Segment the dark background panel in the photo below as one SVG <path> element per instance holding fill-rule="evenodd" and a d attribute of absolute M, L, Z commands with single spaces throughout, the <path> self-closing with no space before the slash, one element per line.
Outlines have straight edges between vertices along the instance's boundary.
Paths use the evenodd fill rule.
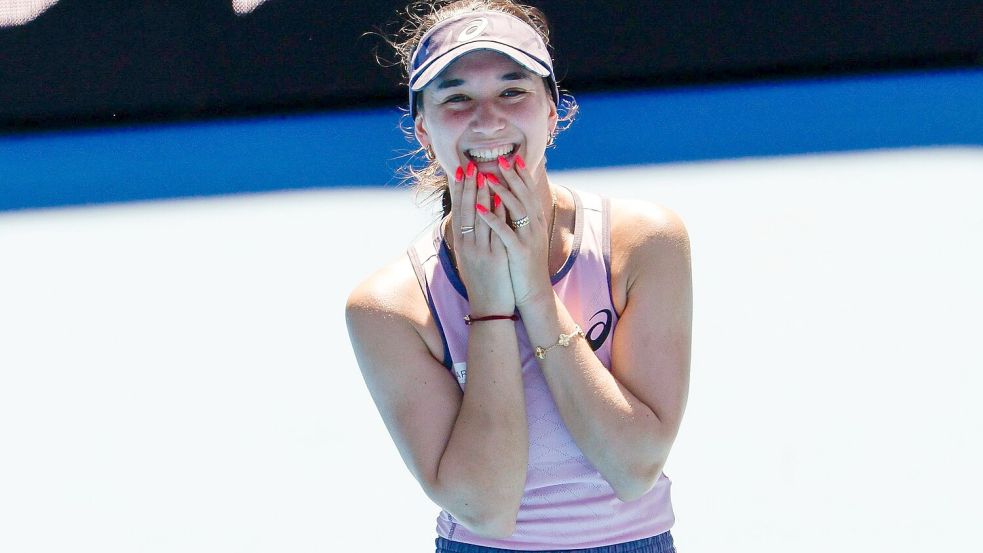
<path fill-rule="evenodd" d="M 62 0 L 34 21 L 19 27 L 0 29 L 0 131 L 13 132 L 40 129 L 395 105 L 403 101 L 400 70 L 375 63 L 375 51 L 391 56 L 374 29 L 389 29 L 404 2 L 325 2 L 318 0 L 270 0 L 247 16 L 235 16 L 229 0 L 190 0 L 179 2 L 104 0 Z M 552 21 L 557 71 L 568 91 L 586 91 L 946 67 L 983 66 L 983 2 L 909 0 L 896 2 L 799 1 L 715 2 L 707 0 L 647 2 L 590 1 L 536 1 Z"/>

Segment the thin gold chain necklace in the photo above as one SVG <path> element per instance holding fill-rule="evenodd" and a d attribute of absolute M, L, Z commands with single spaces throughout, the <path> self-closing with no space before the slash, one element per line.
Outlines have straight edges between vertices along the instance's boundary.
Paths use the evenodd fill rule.
<path fill-rule="evenodd" d="M 552 278 L 552 273 L 550 270 L 550 261 L 552 250 L 553 234 L 554 234 L 557 206 L 557 198 L 555 192 L 551 190 L 552 202 L 552 213 L 548 243 L 547 260 L 547 268 L 550 275 Z"/>

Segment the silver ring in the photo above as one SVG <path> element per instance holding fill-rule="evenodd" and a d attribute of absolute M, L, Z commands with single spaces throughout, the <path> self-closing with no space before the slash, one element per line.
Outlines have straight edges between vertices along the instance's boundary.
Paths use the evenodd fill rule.
<path fill-rule="evenodd" d="M 460 228 L 462 236 L 464 234 L 474 232 L 474 226 L 461 226 Z"/>
<path fill-rule="evenodd" d="M 531 222 L 528 215 L 512 222 L 510 226 L 514 229 L 517 229 L 527 225 Z"/>

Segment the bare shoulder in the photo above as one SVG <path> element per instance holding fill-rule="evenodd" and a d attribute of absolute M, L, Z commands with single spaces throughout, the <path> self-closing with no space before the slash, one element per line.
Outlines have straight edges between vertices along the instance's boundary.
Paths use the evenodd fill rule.
<path fill-rule="evenodd" d="M 659 276 L 659 280 L 688 280 L 690 276 L 690 245 L 688 232 L 680 216 L 667 207 L 652 202 L 630 199 L 611 199 L 611 255 L 612 285 L 617 309 L 621 312 L 634 285 L 642 275 Z"/>
<path fill-rule="evenodd" d="M 349 317 L 366 317 L 376 319 L 393 319 L 413 311 L 412 301 L 408 297 L 414 289 L 419 290 L 409 259 L 405 256 L 400 256 L 370 275 L 356 286 L 349 296 L 346 307 L 346 312 Z"/>
<path fill-rule="evenodd" d="M 688 244 L 688 234 L 682 219 L 670 209 L 662 205 L 641 200 L 627 199 L 611 199 L 612 250 L 633 251 L 639 247 L 665 246 L 678 248 Z"/>
<path fill-rule="evenodd" d="M 359 283 L 349 295 L 346 306 L 346 315 L 350 336 L 357 355 L 361 349 L 383 339 L 412 339 L 414 334 L 432 352 L 443 351 L 438 335 L 431 336 L 432 319 L 424 297 L 408 257 L 403 255 L 378 270 Z"/>

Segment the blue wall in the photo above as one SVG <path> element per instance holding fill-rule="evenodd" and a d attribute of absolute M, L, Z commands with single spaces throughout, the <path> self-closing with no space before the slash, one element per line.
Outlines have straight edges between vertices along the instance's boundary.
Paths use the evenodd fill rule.
<path fill-rule="evenodd" d="M 551 169 L 564 169 L 898 147 L 944 145 L 983 145 L 983 69 L 686 88 L 641 92 L 580 95 L 581 115 L 571 128 L 558 138 L 557 148 L 548 153 Z M 393 172 L 403 161 L 398 155 L 412 148 L 398 129 L 400 111 L 392 109 L 188 124 L 0 136 L 0 210 L 305 188 L 394 185 Z"/>

